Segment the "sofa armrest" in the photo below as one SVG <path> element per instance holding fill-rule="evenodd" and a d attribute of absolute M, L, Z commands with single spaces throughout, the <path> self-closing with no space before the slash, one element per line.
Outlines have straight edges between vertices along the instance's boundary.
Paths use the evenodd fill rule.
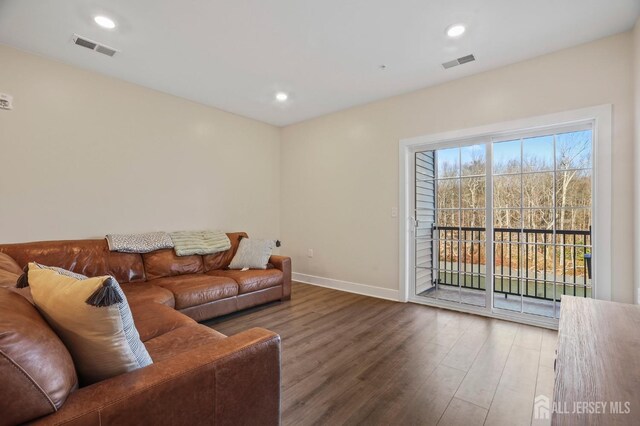
<path fill-rule="evenodd" d="M 289 300 L 291 297 L 291 276 L 292 272 L 291 267 L 291 258 L 283 256 L 276 255 L 272 255 L 269 260 L 269 263 L 273 264 L 275 268 L 283 272 L 283 295 L 282 300 Z"/>
<path fill-rule="evenodd" d="M 141 369 L 100 382 L 72 393 L 59 411 L 35 421 L 34 424 L 122 425 L 151 424 L 155 425 L 250 424 L 278 425 L 280 418 L 280 336 L 265 329 L 254 328 L 184 353 Z"/>

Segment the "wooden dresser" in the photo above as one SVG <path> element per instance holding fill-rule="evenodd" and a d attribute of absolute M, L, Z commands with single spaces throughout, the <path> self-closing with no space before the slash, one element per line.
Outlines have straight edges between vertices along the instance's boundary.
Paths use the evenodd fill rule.
<path fill-rule="evenodd" d="M 640 425 L 640 306 L 610 302 L 563 295 L 562 299 L 555 372 L 553 425 Z"/>

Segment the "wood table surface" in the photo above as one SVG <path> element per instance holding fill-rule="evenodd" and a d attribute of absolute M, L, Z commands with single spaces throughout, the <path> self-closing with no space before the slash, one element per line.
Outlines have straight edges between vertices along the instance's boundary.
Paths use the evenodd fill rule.
<path fill-rule="evenodd" d="M 552 425 L 640 425 L 640 306 L 569 296 L 562 296 L 554 390 L 554 412 L 552 416 Z"/>

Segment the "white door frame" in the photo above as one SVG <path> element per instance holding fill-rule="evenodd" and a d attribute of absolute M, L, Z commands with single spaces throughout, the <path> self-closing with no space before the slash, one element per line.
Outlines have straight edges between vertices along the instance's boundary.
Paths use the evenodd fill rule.
<path fill-rule="evenodd" d="M 611 285 L 612 271 L 611 267 L 612 193 L 612 104 L 598 106 L 486 125 L 477 127 L 422 136 L 400 140 L 399 147 L 399 300 L 403 302 L 409 301 L 427 304 L 434 304 L 448 308 L 513 320 L 528 322 L 533 324 L 553 327 L 557 320 L 539 319 L 533 317 L 529 320 L 523 320 L 520 315 L 514 316 L 493 312 L 489 309 L 469 307 L 459 304 L 417 299 L 412 293 L 413 262 L 411 249 L 413 226 L 411 217 L 413 170 L 414 159 L 412 153 L 417 148 L 431 149 L 435 145 L 454 141 L 500 135 L 515 132 L 541 130 L 548 127 L 554 127 L 590 121 L 594 121 L 593 136 L 593 185 L 594 191 L 592 195 L 594 233 L 592 237 L 593 255 L 594 299 L 611 300 Z"/>

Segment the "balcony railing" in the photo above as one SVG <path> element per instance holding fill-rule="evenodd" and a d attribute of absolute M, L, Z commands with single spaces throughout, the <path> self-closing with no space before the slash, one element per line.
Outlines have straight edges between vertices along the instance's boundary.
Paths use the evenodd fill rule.
<path fill-rule="evenodd" d="M 494 292 L 506 295 L 522 295 L 528 297 L 547 300 L 559 300 L 561 295 L 568 294 L 576 296 L 591 297 L 590 261 L 591 251 L 591 230 L 558 230 L 503 228 L 494 228 L 494 245 L 493 249 L 494 269 Z M 438 237 L 433 247 L 437 250 L 435 257 L 438 261 L 438 281 L 439 285 L 458 286 L 468 289 L 484 290 L 486 280 L 485 235 L 486 229 L 478 227 L 463 227 L 439 226 L 434 228 L 434 235 Z"/>

